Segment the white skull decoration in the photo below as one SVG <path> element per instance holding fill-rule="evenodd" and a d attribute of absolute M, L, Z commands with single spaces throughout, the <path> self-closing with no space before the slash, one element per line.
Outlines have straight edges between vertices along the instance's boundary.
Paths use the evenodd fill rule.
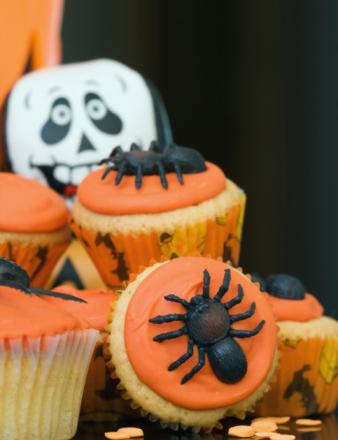
<path fill-rule="evenodd" d="M 75 193 L 80 182 L 97 164 L 100 160 L 108 156 L 114 147 L 118 145 L 128 151 L 133 141 L 147 150 L 152 140 L 170 143 L 170 130 L 165 109 L 156 91 L 139 73 L 116 61 L 103 59 L 93 61 L 59 66 L 40 70 L 26 75 L 15 84 L 8 98 L 5 127 L 6 137 L 5 141 L 7 157 L 13 171 L 24 176 L 37 179 L 48 184 L 59 193 L 70 200 Z"/>

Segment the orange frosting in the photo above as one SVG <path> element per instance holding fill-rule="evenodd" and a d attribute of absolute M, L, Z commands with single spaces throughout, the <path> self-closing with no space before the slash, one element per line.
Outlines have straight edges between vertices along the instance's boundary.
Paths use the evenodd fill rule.
<path fill-rule="evenodd" d="M 55 231 L 65 226 L 69 218 L 69 213 L 65 203 L 61 197 L 48 187 L 34 180 L 25 178 L 11 173 L 4 172 L 0 174 L 0 204 L 1 208 L 0 219 L 0 231 L 13 232 L 50 232 Z"/>
<path fill-rule="evenodd" d="M 62 333 L 66 331 L 89 328 L 87 322 L 76 317 L 66 312 L 60 308 L 48 303 L 41 297 L 34 294 L 30 295 L 10 287 L 0 286 L 0 338 L 20 338 L 25 337 L 34 338 L 42 336 L 50 336 Z"/>
<path fill-rule="evenodd" d="M 252 302 L 256 302 L 257 308 L 255 313 L 251 318 L 232 324 L 233 328 L 242 329 L 254 329 L 262 319 L 266 320 L 264 327 L 255 337 L 237 340 L 245 353 L 248 363 L 248 370 L 241 382 L 231 385 L 220 382 L 214 374 L 206 357 L 206 364 L 190 381 L 183 385 L 180 384 L 181 378 L 197 364 L 197 351 L 194 347 L 194 356 L 174 371 L 168 371 L 168 366 L 187 351 L 187 335 L 158 344 L 151 339 L 156 335 L 183 327 L 182 321 L 158 325 L 149 323 L 149 319 L 157 315 L 173 313 L 185 313 L 185 309 L 179 304 L 166 301 L 163 297 L 168 294 L 174 294 L 188 300 L 196 294 L 202 292 L 203 269 L 208 269 L 211 277 L 210 295 L 214 296 L 222 283 L 225 269 L 231 267 L 223 262 L 201 257 L 181 257 L 164 264 L 152 272 L 137 288 L 129 304 L 125 322 L 125 343 L 130 363 L 140 380 L 160 396 L 178 406 L 194 410 L 211 409 L 225 407 L 241 401 L 250 395 L 264 382 L 271 367 L 276 349 L 277 330 L 271 307 L 259 290 L 251 281 L 238 270 L 231 268 L 231 283 L 229 291 L 223 298 L 224 302 L 236 296 L 238 283 L 244 288 L 244 297 L 241 303 L 231 309 L 230 314 L 240 313 L 248 310 Z"/>
<path fill-rule="evenodd" d="M 116 294 L 112 291 L 102 289 L 86 290 L 79 290 L 65 286 L 60 286 L 54 289 L 56 292 L 67 293 L 81 298 L 87 301 L 87 303 L 82 303 L 71 301 L 65 301 L 59 298 L 51 297 L 44 297 L 47 301 L 55 305 L 59 306 L 64 310 L 74 315 L 79 318 L 84 319 L 89 322 L 91 327 L 100 331 L 104 330 L 108 323 L 108 314 L 109 314 L 112 302 L 116 300 Z"/>
<path fill-rule="evenodd" d="M 184 175 L 184 185 L 179 184 L 175 173 L 167 173 L 168 189 L 164 189 L 161 185 L 159 175 L 143 176 L 142 187 L 139 189 L 135 188 L 135 176 L 125 176 L 118 187 L 114 182 L 116 175 L 115 171 L 111 172 L 104 180 L 101 179 L 103 168 L 93 171 L 83 180 L 78 189 L 78 196 L 81 203 L 87 208 L 97 213 L 109 215 L 140 214 L 161 213 L 198 204 L 214 197 L 221 193 L 226 188 L 226 179 L 221 169 L 212 163 L 206 162 L 207 170 L 200 173 Z"/>
<path fill-rule="evenodd" d="M 278 321 L 287 321 L 306 322 L 315 319 L 320 318 L 323 314 L 323 307 L 316 298 L 312 295 L 307 293 L 303 300 L 297 300 L 283 299 L 275 297 L 271 295 L 267 295 L 267 297 L 272 306 L 273 311 Z"/>

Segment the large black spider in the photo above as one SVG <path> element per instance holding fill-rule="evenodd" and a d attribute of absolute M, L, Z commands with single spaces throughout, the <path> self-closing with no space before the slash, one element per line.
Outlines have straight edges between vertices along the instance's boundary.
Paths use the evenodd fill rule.
<path fill-rule="evenodd" d="M 78 297 L 72 295 L 30 287 L 30 280 L 28 275 L 24 269 L 12 261 L 0 257 L 0 286 L 5 286 L 13 288 L 23 292 L 27 294 L 33 294 L 56 297 L 61 298 L 65 300 L 70 300 L 87 303 L 86 301 Z"/>
<path fill-rule="evenodd" d="M 198 151 L 190 148 L 177 146 L 173 144 L 168 145 L 163 149 L 154 140 L 148 150 L 144 150 L 135 143 L 131 144 L 130 151 L 123 151 L 120 146 L 114 148 L 109 157 L 103 160 L 99 163 L 108 165 L 102 175 L 102 180 L 112 171 L 118 171 L 115 180 L 115 185 L 119 185 L 125 175 L 135 175 L 135 187 L 139 189 L 142 185 L 142 177 L 145 175 L 154 175 L 158 174 L 163 188 L 168 189 L 168 182 L 166 176 L 166 172 L 175 172 L 180 183 L 184 185 L 183 174 L 199 173 L 205 171 L 206 167 L 204 159 Z"/>
<path fill-rule="evenodd" d="M 176 314 L 161 315 L 150 319 L 150 323 L 159 324 L 182 320 L 186 325 L 177 330 L 155 336 L 153 340 L 157 342 L 161 342 L 179 337 L 186 334 L 188 338 L 188 347 L 186 353 L 169 365 L 168 371 L 175 370 L 192 356 L 194 344 L 198 349 L 198 364 L 180 380 L 182 385 L 193 377 L 205 365 L 205 356 L 207 355 L 214 374 L 221 382 L 233 384 L 241 380 L 247 372 L 247 360 L 241 347 L 233 338 L 245 338 L 255 336 L 262 328 L 265 322 L 263 319 L 253 330 L 243 330 L 231 328 L 232 323 L 252 317 L 256 308 L 256 303 L 252 303 L 248 311 L 243 313 L 230 315 L 229 310 L 242 301 L 244 294 L 242 286 L 238 284 L 238 294 L 228 302 L 222 303 L 222 299 L 229 289 L 231 278 L 231 270 L 226 268 L 223 282 L 215 296 L 211 298 L 209 293 L 210 287 L 210 273 L 204 269 L 203 280 L 203 292 L 192 297 L 189 302 L 173 294 L 165 296 L 166 300 L 181 304 L 187 311 L 183 314 Z"/>

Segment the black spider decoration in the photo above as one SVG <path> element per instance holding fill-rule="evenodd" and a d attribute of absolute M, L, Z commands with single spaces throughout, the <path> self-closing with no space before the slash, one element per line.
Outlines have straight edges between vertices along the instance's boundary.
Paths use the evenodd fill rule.
<path fill-rule="evenodd" d="M 109 157 L 101 161 L 99 165 L 106 164 L 107 166 L 102 175 L 102 179 L 105 179 L 108 174 L 112 171 L 118 171 L 115 180 L 115 185 L 119 185 L 125 175 L 135 175 L 135 187 L 139 189 L 142 185 L 142 177 L 145 175 L 159 175 L 162 187 L 168 189 L 168 183 L 166 175 L 167 172 L 175 172 L 178 180 L 182 186 L 184 183 L 183 174 L 199 173 L 205 171 L 206 167 L 204 159 L 198 151 L 190 148 L 177 146 L 173 144 L 166 146 L 163 150 L 154 140 L 148 150 L 144 150 L 134 143 L 130 146 L 130 151 L 123 151 L 120 146 L 114 148 Z"/>
<path fill-rule="evenodd" d="M 223 282 L 215 296 L 211 298 L 209 293 L 210 287 L 210 273 L 204 269 L 203 280 L 203 292 L 192 297 L 190 303 L 173 294 L 165 296 L 166 300 L 181 304 L 187 311 L 183 314 L 172 314 L 156 316 L 150 320 L 151 323 L 158 324 L 167 323 L 175 321 L 183 321 L 185 325 L 177 330 L 155 336 L 153 340 L 157 342 L 161 342 L 179 337 L 186 334 L 188 338 L 188 347 L 186 353 L 169 365 L 168 370 L 173 371 L 192 357 L 194 344 L 198 349 L 198 363 L 181 379 L 181 385 L 185 383 L 201 370 L 205 363 L 206 354 L 214 373 L 221 382 L 232 384 L 240 381 L 245 375 L 247 371 L 247 360 L 241 347 L 233 338 L 245 338 L 257 335 L 266 321 L 262 320 L 253 330 L 244 330 L 234 329 L 230 326 L 235 322 L 246 319 L 254 315 L 256 304 L 252 303 L 248 311 L 243 313 L 230 315 L 229 310 L 242 301 L 244 294 L 242 286 L 238 284 L 238 294 L 228 302 L 222 303 L 222 299 L 229 289 L 231 278 L 231 270 L 226 268 Z"/>
<path fill-rule="evenodd" d="M 293 276 L 286 274 L 277 274 L 271 275 L 264 280 L 258 273 L 254 273 L 251 278 L 253 282 L 258 282 L 260 286 L 260 290 L 268 293 L 272 296 L 282 299 L 300 300 L 305 299 L 306 289 L 301 281 L 297 278 Z"/>
<path fill-rule="evenodd" d="M 30 287 L 30 280 L 28 275 L 25 270 L 18 265 L 12 261 L 0 257 L 0 286 L 5 286 L 13 288 L 23 292 L 27 294 L 33 294 L 56 297 L 66 300 L 71 300 L 86 303 L 86 301 L 78 297 L 72 295 L 56 292 Z"/>

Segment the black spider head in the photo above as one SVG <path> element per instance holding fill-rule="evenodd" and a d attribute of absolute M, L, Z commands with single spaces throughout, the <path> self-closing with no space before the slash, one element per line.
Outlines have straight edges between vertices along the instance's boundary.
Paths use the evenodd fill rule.
<path fill-rule="evenodd" d="M 30 287 L 30 280 L 28 275 L 26 271 L 21 267 L 12 261 L 0 257 L 0 286 L 5 286 L 13 288 L 21 291 L 27 294 L 35 294 L 47 296 L 51 296 L 67 300 L 71 300 L 79 302 L 87 302 L 82 299 L 72 295 L 56 292 Z"/>
<path fill-rule="evenodd" d="M 254 314 L 256 306 L 254 302 L 246 312 L 238 314 L 230 314 L 230 309 L 241 302 L 244 296 L 243 286 L 238 285 L 238 291 L 235 297 L 223 304 L 222 299 L 229 290 L 231 278 L 231 269 L 225 269 L 223 283 L 214 297 L 210 297 L 210 273 L 205 269 L 203 276 L 203 292 L 192 297 L 189 302 L 173 294 L 166 295 L 165 299 L 182 305 L 186 312 L 179 314 L 159 315 L 149 321 L 154 324 L 161 324 L 171 322 L 180 321 L 184 323 L 183 327 L 173 331 L 155 336 L 153 341 L 160 342 L 186 335 L 188 342 L 187 351 L 178 359 L 168 366 L 168 370 L 172 371 L 181 365 L 193 355 L 193 347 L 197 346 L 199 359 L 197 365 L 187 374 L 182 379 L 182 384 L 190 380 L 205 364 L 205 356 L 207 355 L 213 371 L 217 378 L 224 383 L 235 383 L 239 381 L 245 376 L 247 369 L 247 361 L 241 346 L 232 338 L 245 338 L 254 336 L 261 331 L 265 321 L 263 320 L 252 330 L 241 330 L 232 328 L 232 323 L 250 318 Z"/>
<path fill-rule="evenodd" d="M 266 291 L 271 295 L 283 299 L 300 300 L 305 299 L 306 289 L 302 283 L 299 279 L 293 276 L 285 274 L 276 274 L 274 275 L 270 275 L 266 280 Z"/>
<path fill-rule="evenodd" d="M 125 175 L 135 175 L 135 187 L 139 189 L 142 185 L 142 178 L 146 175 L 159 175 L 162 187 L 168 189 L 168 181 L 165 173 L 171 172 L 175 173 L 180 184 L 184 185 L 183 174 L 197 173 L 205 171 L 206 167 L 204 159 L 200 153 L 196 150 L 171 144 L 164 147 L 153 141 L 148 150 L 144 150 L 135 143 L 132 144 L 129 151 L 125 151 L 119 146 L 114 148 L 108 158 L 102 160 L 99 165 L 105 164 L 106 168 L 101 176 L 104 180 L 110 172 L 117 171 L 115 179 L 115 185 L 119 185 Z"/>

